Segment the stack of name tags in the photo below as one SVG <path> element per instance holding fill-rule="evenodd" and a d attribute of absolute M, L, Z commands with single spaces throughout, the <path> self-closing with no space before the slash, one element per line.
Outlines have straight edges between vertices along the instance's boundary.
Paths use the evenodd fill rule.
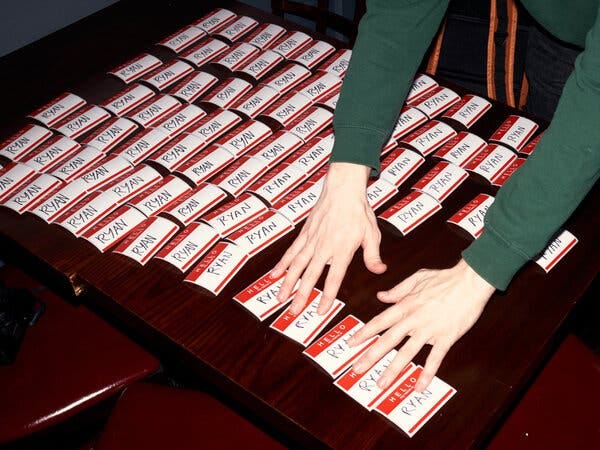
<path fill-rule="evenodd" d="M 121 81 L 121 90 L 97 106 L 68 91 L 29 114 L 29 124 L 0 144 L 0 205 L 21 214 L 33 214 L 48 223 L 58 225 L 102 251 L 115 251 L 143 265 L 157 257 L 180 270 L 186 280 L 217 296 L 251 258 L 299 226 L 319 198 L 334 140 L 332 120 L 352 50 L 338 48 L 298 31 L 292 31 L 220 8 L 157 43 L 158 55 L 170 54 L 169 58 L 143 53 L 106 74 Z M 488 141 L 468 131 L 493 105 L 482 97 L 458 94 L 424 74 L 417 76 L 388 143 L 382 148 L 382 174 L 368 184 L 367 197 L 374 210 L 379 210 L 399 193 L 399 188 L 429 157 L 440 160 L 412 186 L 410 192 L 378 215 L 404 236 L 442 209 L 444 200 L 471 175 L 499 187 L 526 161 L 540 137 L 537 124 L 525 117 L 509 116 Z M 362 322 L 350 315 L 331 331 L 336 337 L 310 346 L 305 352 L 335 378 L 345 372 L 335 383 L 369 409 L 377 409 L 411 436 L 426 420 L 409 424 L 393 406 L 415 400 L 407 393 L 402 402 L 388 401 L 397 391 L 378 392 L 371 382 L 346 371 L 361 349 L 349 349 L 343 342 Z M 344 305 L 340 301 L 324 320 L 313 312 L 319 293 L 316 289 L 314 299 L 301 315 L 312 324 L 299 330 L 288 325 L 300 318 L 284 313 L 270 327 L 307 346 Z M 484 215 L 494 198 L 480 193 L 447 221 L 477 238 L 482 231 Z M 263 297 L 276 281 L 264 278 L 235 298 L 262 321 L 282 307 Z M 578 240 L 565 229 L 536 262 L 548 272 Z M 428 398 L 418 400 L 439 408 L 454 390 L 437 379 Z M 410 367 L 392 388 L 408 392 L 405 385 L 417 377 L 421 367 Z M 326 356 L 339 351 L 343 355 L 335 364 Z M 371 370 L 381 371 L 385 358 Z M 360 390 L 362 385 L 372 386 L 373 390 Z"/>

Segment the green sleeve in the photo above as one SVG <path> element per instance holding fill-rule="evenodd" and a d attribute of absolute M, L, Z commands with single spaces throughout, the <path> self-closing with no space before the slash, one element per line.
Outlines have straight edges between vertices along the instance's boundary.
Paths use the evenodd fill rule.
<path fill-rule="evenodd" d="M 568 218 L 598 179 L 600 168 L 600 17 L 597 16 L 595 24 L 588 32 L 584 51 L 577 58 L 574 71 L 567 81 L 552 122 L 529 159 L 500 190 L 493 205 L 486 214 L 484 233 L 463 252 L 464 259 L 477 273 L 498 289 L 506 289 L 512 278 L 522 265 L 542 251 L 552 236 Z"/>
<path fill-rule="evenodd" d="M 426 50 L 434 36 L 446 11 L 448 0 L 369 0 L 367 4 L 367 12 L 361 21 L 349 68 L 345 78 L 334 118 L 335 142 L 330 162 L 352 162 L 372 167 L 377 174 L 380 166 L 380 150 L 390 135 L 418 67 Z"/>

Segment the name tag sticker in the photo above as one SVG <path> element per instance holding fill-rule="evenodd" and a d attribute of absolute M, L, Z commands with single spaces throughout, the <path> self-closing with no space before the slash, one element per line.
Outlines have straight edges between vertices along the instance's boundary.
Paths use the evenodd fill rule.
<path fill-rule="evenodd" d="M 103 192 L 97 191 L 83 198 L 61 214 L 56 220 L 56 224 L 77 236 L 81 235 L 88 229 L 99 221 L 117 207 L 115 202 L 116 198 L 115 194 L 110 191 Z"/>
<path fill-rule="evenodd" d="M 45 141 L 52 137 L 53 133 L 49 130 L 41 126 L 29 124 L 0 144 L 0 155 L 4 156 L 13 161 L 18 161 L 29 152 L 33 150 Z"/>
<path fill-rule="evenodd" d="M 30 152 L 21 159 L 21 162 L 31 167 L 38 172 L 50 172 L 60 165 L 62 162 L 71 157 L 82 148 L 80 144 L 73 140 L 61 135 L 57 135 L 44 142 L 41 146 Z"/>
<path fill-rule="evenodd" d="M 303 351 L 303 354 L 307 356 L 314 361 L 326 371 L 331 377 L 336 378 L 341 374 L 372 345 L 376 342 L 379 337 L 375 336 L 359 345 L 354 347 L 348 346 L 347 342 L 358 330 L 364 326 L 364 323 L 352 315 L 349 315 L 323 335 L 320 339 L 316 341 Z"/>
<path fill-rule="evenodd" d="M 436 201 L 433 197 L 418 191 L 413 191 L 397 203 L 382 213 L 379 217 L 394 226 L 404 236 L 421 224 L 442 208 L 441 204 Z"/>
<path fill-rule="evenodd" d="M 400 142 L 413 148 L 424 156 L 426 156 L 438 149 L 451 139 L 458 134 L 450 126 L 436 120 L 432 120 L 403 138 Z"/>
<path fill-rule="evenodd" d="M 133 140 L 129 142 L 125 147 L 118 149 L 115 153 L 129 161 L 132 165 L 137 165 L 155 152 L 170 140 L 169 136 L 162 131 L 157 129 L 146 129 L 135 136 Z"/>
<path fill-rule="evenodd" d="M 240 39 L 251 31 L 258 26 L 258 22 L 250 17 L 245 16 L 241 16 L 231 23 L 223 26 L 217 30 L 212 33 L 216 36 L 219 36 L 230 41 L 230 42 L 234 42 Z"/>
<path fill-rule="evenodd" d="M 289 131 L 297 136 L 306 142 L 315 137 L 333 123 L 333 114 L 329 111 L 319 107 L 312 107 L 299 116 L 289 127 Z"/>
<path fill-rule="evenodd" d="M 234 197 L 238 197 L 243 192 L 266 172 L 268 168 L 263 161 L 253 157 L 243 156 L 222 171 L 212 182 L 217 185 L 222 189 L 229 193 Z"/>
<path fill-rule="evenodd" d="M 86 101 L 77 95 L 70 93 L 65 93 L 37 109 L 28 116 L 29 117 L 49 127 L 51 127 L 57 123 L 62 119 L 72 113 L 86 104 Z"/>
<path fill-rule="evenodd" d="M 127 160 L 117 155 L 111 155 L 104 159 L 90 170 L 79 177 L 84 183 L 88 192 L 101 189 L 105 186 L 119 177 L 133 170 L 133 168 Z"/>
<path fill-rule="evenodd" d="M 177 166 L 176 172 L 179 173 L 188 179 L 194 184 L 198 185 L 204 181 L 219 173 L 222 169 L 235 160 L 234 156 L 224 149 L 216 145 L 212 145 L 205 149 L 188 160 L 183 164 Z"/>
<path fill-rule="evenodd" d="M 503 186 L 508 179 L 527 161 L 523 158 L 516 158 L 512 163 L 505 171 L 501 173 L 492 180 L 492 184 L 499 187 Z"/>
<path fill-rule="evenodd" d="M 426 114 L 415 108 L 407 107 L 403 107 L 400 114 L 392 134 L 392 139 L 398 140 L 414 130 L 421 125 L 425 123 L 428 119 Z"/>
<path fill-rule="evenodd" d="M 216 110 L 199 121 L 199 122 L 188 129 L 189 133 L 199 137 L 206 143 L 211 143 L 226 133 L 243 120 L 239 115 L 227 110 Z"/>
<path fill-rule="evenodd" d="M 279 92 L 268 86 L 258 86 L 254 88 L 245 96 L 232 106 L 232 110 L 236 111 L 245 115 L 251 119 L 255 118 L 276 101 L 277 101 L 280 96 Z"/>
<path fill-rule="evenodd" d="M 163 212 L 173 217 L 184 225 L 188 225 L 203 214 L 210 210 L 227 197 L 226 193 L 217 187 L 211 184 L 200 184 L 197 188 L 183 196 L 180 200 Z"/>
<path fill-rule="evenodd" d="M 313 40 L 309 45 L 296 51 L 290 55 L 289 60 L 303 65 L 310 70 L 314 69 L 318 65 L 322 62 L 335 51 L 335 47 L 326 42 L 318 40 Z"/>
<path fill-rule="evenodd" d="M 539 128 L 538 124 L 529 119 L 514 115 L 509 116 L 491 136 L 489 141 L 494 141 L 503 144 L 516 151 L 520 151 L 535 132 Z"/>
<path fill-rule="evenodd" d="M 442 117 L 453 120 L 461 124 L 468 129 L 478 121 L 492 106 L 490 102 L 481 97 L 474 95 L 465 95 L 460 102 L 457 103 L 445 112 L 445 113 Z"/>
<path fill-rule="evenodd" d="M 118 117 L 122 116 L 126 114 L 150 99 L 155 95 L 154 91 L 148 87 L 138 84 L 134 84 L 105 101 L 101 105 L 102 107 Z"/>
<path fill-rule="evenodd" d="M 286 161 L 296 166 L 309 176 L 313 174 L 328 162 L 333 146 L 333 138 L 318 138 L 313 138 L 313 139 L 291 155 Z"/>
<path fill-rule="evenodd" d="M 205 222 L 220 235 L 224 237 L 234 232 L 268 211 L 266 205 L 256 197 L 248 193 L 244 193 L 238 198 L 225 204 L 214 211 L 201 218 Z"/>
<path fill-rule="evenodd" d="M 32 168 L 23 164 L 15 163 L 11 163 L 0 169 L 0 204 L 27 183 L 34 179 L 37 174 Z"/>
<path fill-rule="evenodd" d="M 68 183 L 88 171 L 93 166 L 105 157 L 104 153 L 90 147 L 85 147 L 71 158 L 55 169 L 50 174 Z"/>
<path fill-rule="evenodd" d="M 253 46 L 245 42 L 239 42 L 231 47 L 229 50 L 217 59 L 211 62 L 231 71 L 235 71 L 244 66 L 261 52 L 260 50 Z"/>
<path fill-rule="evenodd" d="M 294 226 L 282 215 L 274 211 L 270 210 L 228 236 L 227 239 L 235 244 L 251 257 L 257 254 L 293 230 Z"/>
<path fill-rule="evenodd" d="M 342 84 L 342 80 L 335 75 L 325 72 L 319 72 L 302 83 L 296 90 L 298 92 L 306 96 L 314 103 L 322 100 L 332 92 L 340 88 Z"/>
<path fill-rule="evenodd" d="M 181 134 L 197 123 L 207 115 L 205 111 L 196 105 L 190 104 L 182 106 L 163 121 L 158 124 L 156 127 L 172 138 Z"/>
<path fill-rule="evenodd" d="M 276 279 L 271 277 L 269 272 L 242 291 L 232 298 L 261 321 L 265 320 L 269 317 L 288 304 L 293 298 L 293 293 L 288 300 L 280 303 L 277 299 L 277 295 L 285 277 L 285 273 Z M 298 280 L 292 292 L 296 290 L 300 282 Z"/>
<path fill-rule="evenodd" d="M 161 91 L 172 85 L 182 79 L 189 74 L 193 72 L 193 67 L 185 62 L 180 60 L 175 60 L 158 68 L 142 79 L 142 81 L 153 87 L 159 91 Z"/>
<path fill-rule="evenodd" d="M 176 224 L 162 217 L 151 217 L 141 223 L 128 234 L 114 251 L 132 259 L 142 265 L 144 265 L 161 249 L 170 238 L 176 234 L 179 228 Z"/>
<path fill-rule="evenodd" d="M 209 252 L 190 272 L 184 281 L 193 283 L 205 289 L 215 295 L 219 295 L 226 286 L 231 280 L 241 269 L 247 261 L 248 257 L 243 250 L 231 243 L 219 242 Z"/>
<path fill-rule="evenodd" d="M 537 145 L 543 134 L 542 132 L 535 137 L 520 150 L 519 149 L 519 153 L 520 153 L 527 156 L 531 155 L 537 146 Z"/>
<path fill-rule="evenodd" d="M 381 164 L 381 170 L 380 177 L 397 187 L 401 186 L 424 162 L 424 158 L 415 152 L 402 148 L 398 148 L 384 158 Z"/>
<path fill-rule="evenodd" d="M 458 135 L 449 141 L 433 155 L 439 157 L 460 167 L 466 166 L 471 159 L 484 148 L 487 144 L 483 139 L 473 134 L 465 132 L 459 132 Z"/>
<path fill-rule="evenodd" d="M 159 251 L 155 257 L 163 260 L 169 263 L 182 272 L 186 272 L 193 265 L 219 240 L 219 234 L 206 224 L 198 222 L 193 222 L 182 231 Z"/>
<path fill-rule="evenodd" d="M 283 163 L 268 173 L 249 188 L 248 191 L 257 195 L 263 199 L 270 205 L 274 204 L 299 185 L 307 178 L 305 173 L 296 167 L 287 163 Z"/>
<path fill-rule="evenodd" d="M 563 230 L 548 246 L 541 255 L 535 262 L 547 273 L 578 243 L 578 239 L 573 234 L 566 230 Z"/>
<path fill-rule="evenodd" d="M 206 36 L 206 33 L 198 27 L 191 26 L 177 31 L 159 42 L 157 45 L 163 46 L 170 49 L 175 52 L 178 53 Z"/>
<path fill-rule="evenodd" d="M 468 176 L 466 170 L 446 161 L 442 161 L 435 165 L 432 169 L 413 185 L 412 189 L 425 193 L 431 196 L 439 202 L 442 202 L 464 182 Z"/>
<path fill-rule="evenodd" d="M 88 132 L 110 118 L 111 116 L 109 112 L 98 106 L 93 105 L 89 105 L 78 110 L 61 121 L 57 123 L 54 129 L 65 136 L 74 139 Z"/>
<path fill-rule="evenodd" d="M 230 78 L 220 83 L 203 98 L 201 101 L 209 103 L 221 108 L 226 109 L 234 104 L 248 92 L 252 89 L 252 84 L 239 78 Z"/>
<path fill-rule="evenodd" d="M 246 40 L 247 42 L 256 47 L 263 50 L 274 44 L 279 38 L 285 34 L 286 30 L 282 27 L 278 25 L 265 23 L 259 26 Z"/>
<path fill-rule="evenodd" d="M 285 94 L 301 83 L 312 75 L 311 71 L 298 64 L 288 64 L 288 65 L 263 81 L 264 84 L 277 90 L 281 94 Z"/>
<path fill-rule="evenodd" d="M 25 183 L 20 190 L 14 191 L 14 195 L 6 200 L 3 205 L 15 211 L 20 214 L 28 209 L 31 205 L 51 191 L 57 188 L 63 184 L 61 180 L 46 174 L 39 174 L 28 183 Z M 2 183 L 2 176 L 0 176 L 0 183 Z"/>
<path fill-rule="evenodd" d="M 253 120 L 251 120 L 234 129 L 218 140 L 216 144 L 222 147 L 231 153 L 236 158 L 245 154 L 262 142 L 272 134 L 272 130 L 266 124 Z"/>
<path fill-rule="evenodd" d="M 304 143 L 299 137 L 284 130 L 280 130 L 267 139 L 260 143 L 256 148 L 249 152 L 249 155 L 262 160 L 271 168 L 278 164 L 284 159 L 302 146 Z"/>
<path fill-rule="evenodd" d="M 307 306 L 298 314 L 294 315 L 289 312 L 289 308 L 284 311 L 269 327 L 281 333 L 287 337 L 301 344 L 305 347 L 309 345 L 314 339 L 333 319 L 345 305 L 342 301 L 335 299 L 329 311 L 325 314 L 321 316 L 317 312 L 318 305 L 321 298 L 321 292 L 314 288 L 309 297 Z"/>
<path fill-rule="evenodd" d="M 460 101 L 461 97 L 455 92 L 445 87 L 439 86 L 430 92 L 415 100 L 410 104 L 424 113 L 430 118 L 434 118 L 455 104 Z"/>
<path fill-rule="evenodd" d="M 153 154 L 148 160 L 163 167 L 171 172 L 194 156 L 203 148 L 204 144 L 202 140 L 194 135 L 188 134 L 184 134 L 169 142 L 163 149 L 162 149 Z"/>
<path fill-rule="evenodd" d="M 105 188 L 105 191 L 113 192 L 116 196 L 116 201 L 118 205 L 122 205 L 134 197 L 157 183 L 163 179 L 161 175 L 154 169 L 146 165 L 141 165 L 136 167 L 133 172 L 118 179 Z"/>
<path fill-rule="evenodd" d="M 477 238 L 483 232 L 484 226 L 484 219 L 487 211 L 494 201 L 494 197 L 486 194 L 479 194 L 462 208 L 455 214 L 446 221 L 461 228 L 471 235 L 473 238 Z"/>
<path fill-rule="evenodd" d="M 245 74 L 253 79 L 258 81 L 278 65 L 278 64 L 285 59 L 280 55 L 270 50 L 265 50 L 264 52 L 250 60 L 247 64 L 237 69 L 241 73 Z"/>
<path fill-rule="evenodd" d="M 424 74 L 419 74 L 414 79 L 406 99 L 406 104 L 412 107 L 412 102 L 435 89 L 440 85 L 430 77 Z"/>
<path fill-rule="evenodd" d="M 509 167 L 518 157 L 510 150 L 503 146 L 494 144 L 490 144 L 474 156 L 465 167 L 466 169 L 482 176 L 490 182 Z"/>
<path fill-rule="evenodd" d="M 156 215 L 176 203 L 191 190 L 188 184 L 173 175 L 169 175 L 131 200 L 129 204 L 137 209 L 148 217 Z"/>
<path fill-rule="evenodd" d="M 28 211 L 36 215 L 48 223 L 52 223 L 65 211 L 87 195 L 84 184 L 81 180 L 76 180 L 66 185 L 61 185 L 57 191 L 50 191 L 49 195 L 41 197 L 39 201 L 32 204 Z"/>
<path fill-rule="evenodd" d="M 109 71 L 108 73 L 120 79 L 127 84 L 142 77 L 162 65 L 162 61 L 150 54 L 143 54 Z"/>
<path fill-rule="evenodd" d="M 166 118 L 181 106 L 181 102 L 170 95 L 161 95 L 152 98 L 147 102 L 136 108 L 126 115 L 126 117 L 134 121 L 144 128 L 152 127 Z"/>
<path fill-rule="evenodd" d="M 377 180 L 371 180 L 368 184 L 366 192 L 368 202 L 372 209 L 376 210 L 398 193 L 397 187 L 382 178 L 378 178 Z"/>
<path fill-rule="evenodd" d="M 286 95 L 279 100 L 266 110 L 263 115 L 276 121 L 284 127 L 288 127 L 291 123 L 310 107 L 312 102 L 305 96 L 299 93 L 291 93 Z"/>
<path fill-rule="evenodd" d="M 295 52 L 299 51 L 308 45 L 313 39 L 305 33 L 297 31 L 290 31 L 283 36 L 269 48 L 287 59 Z"/>
<path fill-rule="evenodd" d="M 218 78 L 206 72 L 193 72 L 185 78 L 170 91 L 170 95 L 171 95 L 187 103 L 192 103 L 196 101 L 218 82 Z"/>
<path fill-rule="evenodd" d="M 125 118 L 114 118 L 109 121 L 91 134 L 82 143 L 104 153 L 107 153 L 113 149 L 134 133 L 138 127 L 135 123 Z"/>
<path fill-rule="evenodd" d="M 233 12 L 223 8 L 218 8 L 193 23 L 193 26 L 197 27 L 209 34 L 228 23 L 233 22 L 238 16 Z"/>
<path fill-rule="evenodd" d="M 110 214 L 88 230 L 82 237 L 96 247 L 99 251 L 104 252 L 117 244 L 122 240 L 136 227 L 147 218 L 139 211 L 131 206 L 125 205 Z"/>
<path fill-rule="evenodd" d="M 288 220 L 296 225 L 306 218 L 316 203 L 320 196 L 323 186 L 322 182 L 313 183 L 307 182 L 291 192 L 274 205 L 273 208 L 285 216 Z"/>
<path fill-rule="evenodd" d="M 321 105 L 327 107 L 333 111 L 335 111 L 337 104 L 338 101 L 340 96 L 341 90 L 339 87 L 315 103 L 315 105 Z"/>
<path fill-rule="evenodd" d="M 180 55 L 180 58 L 198 67 L 200 67 L 210 62 L 230 48 L 229 45 L 218 39 L 211 38 L 201 42 L 196 46 L 184 52 Z"/>
<path fill-rule="evenodd" d="M 318 70 L 328 72 L 338 77 L 343 78 L 345 75 L 349 66 L 350 61 L 352 53 L 352 50 L 346 49 L 340 49 L 330 56 Z"/>

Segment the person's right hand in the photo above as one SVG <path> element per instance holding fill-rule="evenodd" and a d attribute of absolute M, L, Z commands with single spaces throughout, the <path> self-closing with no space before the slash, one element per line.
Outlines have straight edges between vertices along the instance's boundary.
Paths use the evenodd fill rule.
<path fill-rule="evenodd" d="M 325 185 L 320 197 L 297 238 L 271 272 L 272 277 L 278 277 L 288 270 L 278 294 L 278 300 L 282 302 L 288 299 L 299 278 L 302 278 L 291 307 L 292 314 L 298 314 L 304 307 L 312 290 L 324 269 L 326 264 L 331 264 L 318 309 L 318 314 L 325 314 L 333 303 L 348 267 L 357 249 L 362 246 L 365 266 L 373 273 L 380 274 L 386 270 L 386 266 L 381 260 L 379 250 L 381 235 L 377 225 L 375 214 L 367 201 L 366 189 L 370 168 L 362 165 L 338 162 L 331 164 L 325 180 Z"/>

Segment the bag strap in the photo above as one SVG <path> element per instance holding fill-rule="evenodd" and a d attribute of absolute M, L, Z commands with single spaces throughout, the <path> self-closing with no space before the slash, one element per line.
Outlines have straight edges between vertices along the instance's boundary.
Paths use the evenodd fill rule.
<path fill-rule="evenodd" d="M 446 25 L 446 20 L 445 17 L 437 34 L 434 46 L 431 51 L 427 66 L 426 67 L 426 72 L 431 75 L 435 75 L 437 71 L 438 66 L 441 52 L 442 45 L 444 37 Z"/>

